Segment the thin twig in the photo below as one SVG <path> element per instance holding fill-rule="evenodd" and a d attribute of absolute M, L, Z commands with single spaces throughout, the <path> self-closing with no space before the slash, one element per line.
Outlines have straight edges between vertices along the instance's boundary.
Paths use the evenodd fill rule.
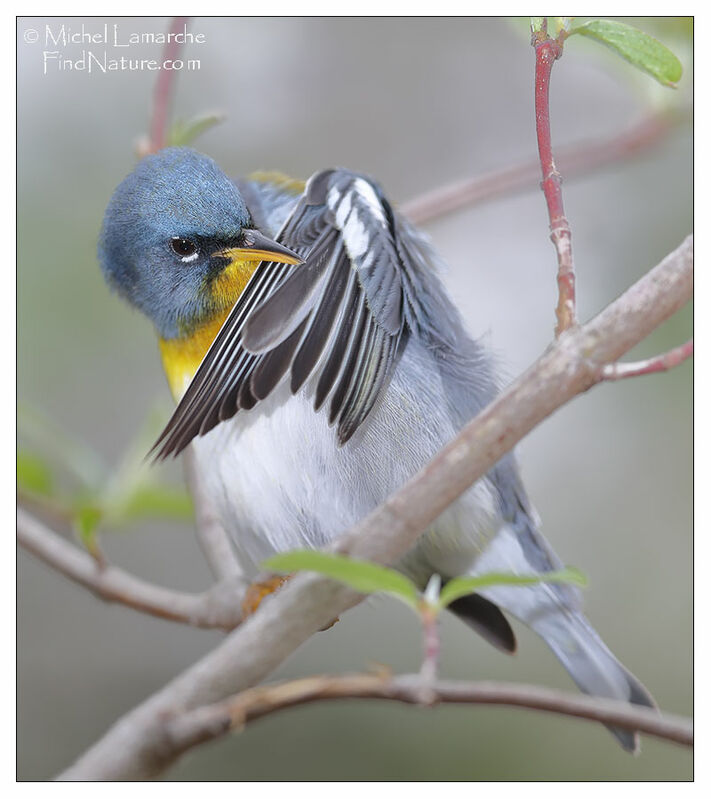
<path fill-rule="evenodd" d="M 418 608 L 423 634 L 423 658 L 420 670 L 420 696 L 422 704 L 434 704 L 436 698 L 431 688 L 437 680 L 441 645 L 440 641 L 438 624 L 440 611 L 439 602 L 441 587 L 441 577 L 436 574 L 431 576 L 423 594 L 418 603 Z"/>
<path fill-rule="evenodd" d="M 428 607 L 424 607 L 420 611 L 423 635 L 423 659 L 419 675 L 419 695 L 421 704 L 434 704 L 437 700 L 434 688 L 437 678 L 440 653 L 440 642 L 438 626 L 438 615 L 437 611 Z"/>
<path fill-rule="evenodd" d="M 562 45 L 544 33 L 534 35 L 533 44 L 536 53 L 535 72 L 535 111 L 537 139 L 543 180 L 541 186 L 545 197 L 549 215 L 551 239 L 556 249 L 558 264 L 557 278 L 559 295 L 556 311 L 557 323 L 555 332 L 556 338 L 564 331 L 576 324 L 575 281 L 570 227 L 564 212 L 560 174 L 554 162 L 551 139 L 549 99 L 550 79 L 553 64 L 562 54 Z"/>
<path fill-rule="evenodd" d="M 193 447 L 191 445 L 184 453 L 183 459 L 186 481 L 193 500 L 195 511 L 195 518 L 199 544 L 214 575 L 219 579 L 228 579 L 244 576 L 232 545 L 215 509 L 206 494 L 202 478 L 199 472 Z"/>
<path fill-rule="evenodd" d="M 552 412 L 601 380 L 601 367 L 617 360 L 691 299 L 693 270 L 691 235 L 678 248 L 585 326 L 571 329 L 553 343 L 533 365 L 473 420 L 417 474 L 341 538 L 335 548 L 352 556 L 383 563 L 395 562 L 411 549 L 420 534 L 471 485 L 487 473 L 514 445 Z M 213 650 L 125 716 L 59 777 L 70 780 L 145 779 L 163 772 L 178 756 L 161 733 L 165 718 L 215 702 L 256 685 L 300 645 L 342 612 L 362 601 L 362 596 L 342 585 L 314 574 L 298 574 Z"/>
<path fill-rule="evenodd" d="M 650 374 L 670 370 L 683 362 L 693 354 L 693 338 L 684 344 L 660 355 L 642 361 L 626 363 L 620 362 L 606 365 L 602 370 L 602 379 L 610 381 Z"/>
<path fill-rule="evenodd" d="M 420 225 L 462 209 L 502 196 L 537 187 L 540 183 L 540 158 L 535 159 L 436 188 L 412 199 L 400 206 L 400 211 L 414 223 Z M 596 169 L 630 157 L 656 144 L 670 129 L 677 117 L 669 113 L 656 112 L 644 118 L 626 130 L 603 140 L 585 140 L 560 149 L 556 160 L 566 177 L 592 172 Z"/>
<path fill-rule="evenodd" d="M 231 630 L 241 622 L 241 598 L 244 591 L 244 583 L 238 580 L 220 582 L 211 589 L 201 594 L 191 594 L 163 588 L 138 578 L 116 567 L 99 565 L 94 558 L 64 540 L 21 507 L 17 510 L 17 536 L 20 545 L 57 571 L 88 589 L 104 600 L 121 604 L 138 611 L 169 620 L 188 624 L 198 627 Z"/>
<path fill-rule="evenodd" d="M 341 699 L 371 699 L 389 700 L 416 705 L 434 705 L 442 703 L 509 706 L 524 708 L 594 721 L 643 733 L 687 746 L 693 746 L 693 724 L 689 719 L 616 700 L 566 693 L 533 685 L 496 682 L 432 681 L 425 686 L 427 698 L 423 704 L 423 683 L 420 675 L 406 675 L 393 677 L 370 674 L 354 674 L 338 676 L 323 675 L 252 688 L 226 700 L 166 720 L 162 735 L 179 754 L 196 745 L 218 738 L 231 731 L 240 730 L 248 723 L 283 709 L 313 702 Z"/>
<path fill-rule="evenodd" d="M 160 69 L 154 91 L 153 107 L 149 136 L 148 153 L 155 153 L 166 145 L 171 102 L 178 71 L 173 69 Z M 175 17 L 170 26 L 168 39 L 163 50 L 162 65 L 167 61 L 175 61 L 179 55 L 182 48 L 182 41 L 176 41 L 176 36 L 188 22 L 189 17 Z"/>

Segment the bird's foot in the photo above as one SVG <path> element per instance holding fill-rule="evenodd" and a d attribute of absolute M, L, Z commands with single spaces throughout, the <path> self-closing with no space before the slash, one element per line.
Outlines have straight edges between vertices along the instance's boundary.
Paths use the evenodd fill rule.
<path fill-rule="evenodd" d="M 241 603 L 243 618 L 247 618 L 255 613 L 263 600 L 280 589 L 293 575 L 282 576 L 280 575 L 269 575 L 250 584 L 247 589 Z"/>
<path fill-rule="evenodd" d="M 247 589 L 241 603 L 242 613 L 245 620 L 256 612 L 262 601 L 268 596 L 278 591 L 294 574 L 285 576 L 275 575 L 269 575 L 250 584 Z M 325 631 L 331 628 L 339 621 L 339 617 L 336 617 L 320 630 Z"/>

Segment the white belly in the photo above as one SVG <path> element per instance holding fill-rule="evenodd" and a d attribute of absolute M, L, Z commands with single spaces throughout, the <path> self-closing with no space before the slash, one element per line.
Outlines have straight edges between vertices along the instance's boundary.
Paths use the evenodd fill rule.
<path fill-rule="evenodd" d="M 457 432 L 446 413 L 442 386 L 436 369 L 429 369 L 429 355 L 409 345 L 382 402 L 344 448 L 336 445 L 336 430 L 328 426 L 326 412 L 314 413 L 308 387 L 293 397 L 285 383 L 251 411 L 241 412 L 194 442 L 199 469 L 206 478 L 206 488 L 233 540 L 241 564 L 249 577 L 261 571 L 261 563 L 275 552 L 324 546 L 368 513 L 426 463 Z M 421 583 L 435 570 L 448 577 L 468 571 L 485 544 L 500 526 L 497 505 L 488 481 L 480 481 L 438 519 L 417 547 L 401 566 Z"/>

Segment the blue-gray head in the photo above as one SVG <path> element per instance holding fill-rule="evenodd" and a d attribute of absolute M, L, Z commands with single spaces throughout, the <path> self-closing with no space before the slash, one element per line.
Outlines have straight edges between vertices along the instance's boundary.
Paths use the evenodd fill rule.
<path fill-rule="evenodd" d="M 163 338 L 174 338 L 187 333 L 215 312 L 225 292 L 212 290 L 217 280 L 232 263 L 270 260 L 299 263 L 297 255 L 254 230 L 248 209 L 235 184 L 226 177 L 213 160 L 187 148 L 169 148 L 143 159 L 117 188 L 106 210 L 98 250 L 102 270 L 109 285 L 150 318 Z"/>

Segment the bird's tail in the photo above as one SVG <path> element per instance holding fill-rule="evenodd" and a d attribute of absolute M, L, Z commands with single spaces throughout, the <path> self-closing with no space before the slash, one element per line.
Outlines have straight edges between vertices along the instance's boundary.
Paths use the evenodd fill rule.
<path fill-rule="evenodd" d="M 655 702 L 645 687 L 613 655 L 582 613 L 561 610 L 557 613 L 550 613 L 529 623 L 532 629 L 542 637 L 569 673 L 579 688 L 589 695 L 615 699 L 654 708 Z M 638 737 L 634 732 L 609 725 L 610 730 L 626 751 L 634 752 L 638 751 Z"/>
<path fill-rule="evenodd" d="M 655 708 L 654 700 L 646 689 L 613 655 L 582 613 L 580 593 L 574 586 L 540 583 L 526 587 L 496 586 L 480 591 L 488 602 L 516 617 L 542 637 L 582 691 L 590 695 L 624 701 L 634 704 Z M 511 527 L 504 527 L 477 563 L 476 572 L 480 574 L 489 571 L 511 571 L 515 573 L 545 572 L 562 567 L 560 562 L 550 550 L 541 535 L 528 523 L 517 530 Z M 638 742 L 636 733 L 610 725 L 609 729 L 626 751 L 637 752 Z"/>

